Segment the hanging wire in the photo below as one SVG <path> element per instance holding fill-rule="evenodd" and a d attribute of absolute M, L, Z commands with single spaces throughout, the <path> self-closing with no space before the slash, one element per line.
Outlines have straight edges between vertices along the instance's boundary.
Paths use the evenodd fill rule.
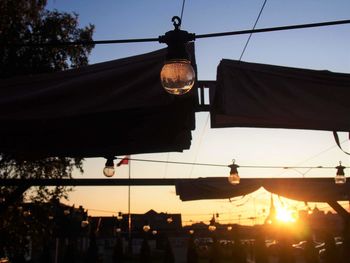
<path fill-rule="evenodd" d="M 348 20 L 344 20 L 332 21 L 316 23 L 304 24 L 284 26 L 277 27 L 248 30 L 235 31 L 216 33 L 203 34 L 195 36 L 195 39 L 217 37 L 232 36 L 237 35 L 250 34 L 270 32 L 290 30 L 311 28 L 329 26 L 346 24 L 350 24 L 350 19 Z M 93 45 L 106 44 L 119 44 L 128 43 L 151 42 L 159 42 L 159 37 L 155 38 L 146 38 L 130 39 L 108 40 L 86 41 L 76 41 L 60 42 L 34 43 L 29 42 L 27 43 L 0 43 L 0 46 L 4 47 L 8 46 L 17 47 L 33 47 L 56 46 Z"/>
<path fill-rule="evenodd" d="M 186 0 L 183 0 L 182 5 L 181 13 L 180 18 L 182 22 L 183 20 L 183 16 L 185 4 Z"/>
<path fill-rule="evenodd" d="M 197 161 L 197 160 L 199 153 L 200 146 L 201 146 L 204 135 L 207 129 L 206 129 L 207 127 L 210 115 L 208 112 L 206 120 L 201 133 L 200 136 L 197 148 L 195 154 L 195 156 L 194 163 L 198 162 Z M 193 172 L 194 165 L 192 165 L 191 168 L 189 175 L 189 179 L 192 175 L 192 171 Z"/>
<path fill-rule="evenodd" d="M 166 163 L 164 171 L 164 175 L 163 178 L 166 178 L 168 170 L 168 163 L 169 165 L 168 161 L 169 163 L 170 154 L 168 151 L 166 159 Z"/>
<path fill-rule="evenodd" d="M 266 4 L 267 0 L 264 0 L 263 4 L 257 17 L 253 27 L 253 30 L 255 30 L 255 28 L 259 20 L 264 8 Z M 239 59 L 240 62 L 242 58 L 248 45 L 253 33 L 250 33 L 248 38 L 243 49 Z"/>
<path fill-rule="evenodd" d="M 294 167 L 289 167 L 292 169 L 293 169 L 298 172 L 302 174 L 303 178 L 311 169 L 316 168 L 327 168 L 325 167 L 297 167 L 300 165 L 317 157 L 339 146 L 335 145 L 332 145 L 334 146 L 329 147 L 314 155 L 300 162 Z M 300 168 L 310 169 L 304 173 L 302 173 L 295 169 Z M 280 173 L 276 176 L 280 176 L 286 172 L 287 171 L 284 171 Z M 342 144 L 347 141 L 348 141 L 348 139 L 344 139 L 340 144 Z"/>
<path fill-rule="evenodd" d="M 263 165 L 239 165 L 240 168 L 255 168 L 282 169 L 311 169 L 309 168 L 316 169 L 335 169 L 335 167 L 331 166 L 283 166 Z M 203 163 L 185 162 L 175 161 L 171 161 L 157 160 L 145 159 L 131 158 L 128 160 L 133 161 L 145 162 L 156 163 L 165 163 L 183 165 L 196 165 L 203 166 L 222 167 L 226 167 L 227 169 L 228 165 L 226 164 L 221 164 Z M 124 159 L 121 157 L 117 157 L 114 159 Z M 350 167 L 344 167 L 346 168 L 350 168 Z"/>

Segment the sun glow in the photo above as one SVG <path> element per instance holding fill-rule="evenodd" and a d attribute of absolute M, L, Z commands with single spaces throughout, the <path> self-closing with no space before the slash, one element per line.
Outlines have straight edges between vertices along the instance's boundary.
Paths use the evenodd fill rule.
<path fill-rule="evenodd" d="M 295 211 L 288 209 L 284 207 L 278 207 L 276 213 L 276 219 L 279 221 L 286 223 L 292 223 L 296 222 L 297 218 L 297 213 Z"/>

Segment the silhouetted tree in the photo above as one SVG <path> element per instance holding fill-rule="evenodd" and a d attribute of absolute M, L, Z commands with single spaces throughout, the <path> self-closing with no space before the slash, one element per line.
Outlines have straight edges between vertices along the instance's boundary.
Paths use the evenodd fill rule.
<path fill-rule="evenodd" d="M 0 3 L 0 22 L 1 42 L 2 46 L 0 50 L 0 77 L 8 77 L 20 75 L 59 71 L 71 68 L 79 67 L 88 63 L 88 57 L 93 47 L 92 45 L 86 46 L 63 46 L 53 45 L 48 47 L 36 46 L 20 46 L 17 44 L 38 43 L 54 43 L 70 41 L 91 41 L 94 28 L 93 24 L 83 28 L 78 28 L 78 15 L 56 11 L 58 10 L 50 11 L 45 9 L 47 2 L 46 0 L 2 0 Z"/>
<path fill-rule="evenodd" d="M 92 45 L 86 46 L 22 46 L 19 44 L 34 43 L 56 43 L 62 41 L 87 41 L 92 40 L 94 26 L 90 25 L 83 28 L 78 28 L 78 15 L 62 12 L 45 10 L 47 0 L 0 0 L 0 78 L 8 78 L 23 75 L 53 72 L 74 68 L 88 64 L 88 57 L 93 47 Z M 14 157 L 0 151 L 0 178 L 4 179 L 9 178 L 70 178 L 74 169 L 82 171 L 82 158 L 52 157 L 40 160 L 26 160 Z M 28 186 L 24 184 L 18 187 L 0 187 L 0 246 L 6 247 L 8 251 L 12 251 L 12 247 L 18 248 L 20 240 L 29 235 L 35 240 L 35 233 L 30 233 L 31 227 L 36 221 L 30 222 L 29 227 L 23 223 L 23 215 L 16 204 L 22 202 Z M 42 202 L 54 198 L 67 198 L 67 193 L 72 188 L 57 186 L 59 187 L 40 187 L 32 188 L 30 193 L 25 196 L 34 201 Z"/>

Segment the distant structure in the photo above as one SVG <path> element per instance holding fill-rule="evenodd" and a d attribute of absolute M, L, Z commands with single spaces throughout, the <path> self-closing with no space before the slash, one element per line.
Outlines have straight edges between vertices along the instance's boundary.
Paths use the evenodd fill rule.
<path fill-rule="evenodd" d="M 182 221 L 181 214 L 174 214 L 162 213 L 164 212 L 158 213 L 152 209 L 144 214 L 131 214 L 131 226 L 132 232 L 143 232 L 143 226 L 148 225 L 150 226 L 151 230 L 155 230 L 161 232 L 165 232 L 169 234 L 175 234 L 181 231 L 182 227 Z M 128 231 L 128 222 L 129 214 L 122 214 L 121 222 L 120 226 L 123 233 Z"/>
<path fill-rule="evenodd" d="M 276 221 L 276 209 L 274 203 L 273 197 L 271 193 L 270 198 L 270 204 L 269 213 L 264 223 L 267 224 L 274 224 Z"/>
<path fill-rule="evenodd" d="M 179 236 L 183 233 L 182 226 L 181 214 L 158 213 L 154 210 L 150 210 L 144 214 L 131 214 L 131 233 L 130 233 L 132 245 L 131 251 L 135 256 L 139 253 L 143 239 L 147 237 L 148 242 L 152 250 L 156 249 L 165 250 L 166 238 L 169 237 Z M 122 248 L 120 253 L 128 254 L 129 246 L 129 215 L 125 214 L 119 213 L 117 217 L 113 216 L 109 217 L 89 217 L 90 226 L 90 230 L 96 233 L 96 241 L 98 253 L 100 258 L 103 262 L 110 263 L 118 240 L 122 240 Z M 150 227 L 146 233 L 143 229 L 146 225 Z"/>

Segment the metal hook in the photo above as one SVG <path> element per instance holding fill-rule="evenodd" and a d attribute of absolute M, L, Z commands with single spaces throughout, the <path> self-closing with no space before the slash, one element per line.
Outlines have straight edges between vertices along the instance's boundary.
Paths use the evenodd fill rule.
<path fill-rule="evenodd" d="M 172 21 L 176 31 L 177 30 L 180 28 L 181 24 L 181 18 L 177 16 L 174 16 L 171 21 Z"/>

